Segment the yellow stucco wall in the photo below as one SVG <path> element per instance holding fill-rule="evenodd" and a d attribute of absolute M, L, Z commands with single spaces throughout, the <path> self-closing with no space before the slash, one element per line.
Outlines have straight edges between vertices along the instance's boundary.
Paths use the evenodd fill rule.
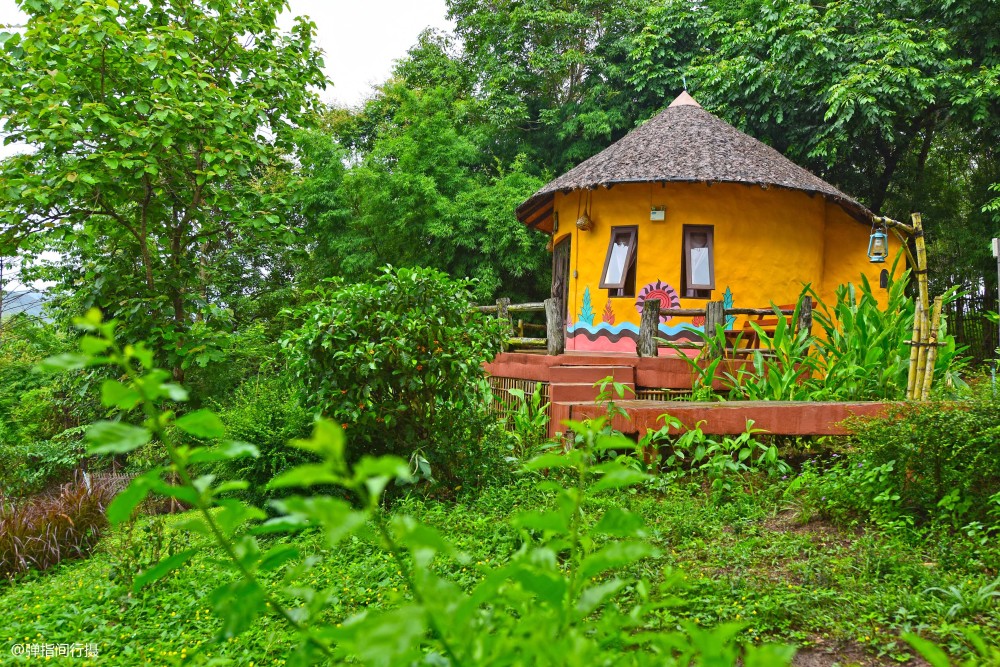
<path fill-rule="evenodd" d="M 567 323 L 578 322 L 585 288 L 590 290 L 594 324 L 601 323 L 609 292 L 598 288 L 613 226 L 638 226 L 636 296 L 646 284 L 662 281 L 672 286 L 681 297 L 680 307 L 703 308 L 707 300 L 683 298 L 681 267 L 683 229 L 684 225 L 706 225 L 714 227 L 714 253 L 715 287 L 710 300 L 721 300 L 727 287 L 732 291 L 734 307 L 759 307 L 794 303 L 804 283 L 811 283 L 825 303 L 833 304 L 836 286 L 848 282 L 859 282 L 863 272 L 884 298 L 884 290 L 878 290 L 879 272 L 892 264 L 870 264 L 866 254 L 870 229 L 849 216 L 843 209 L 823 197 L 784 189 L 734 184 L 668 183 L 664 184 L 622 184 L 587 192 L 556 193 L 554 203 L 560 224 L 553 241 L 557 242 L 571 234 L 572 242 Z M 625 322 L 640 323 L 635 296 L 610 299 L 616 325 Z M 587 204 L 594 228 L 586 232 L 576 229 L 575 222 Z M 651 206 L 666 207 L 664 222 L 650 222 Z M 890 258 L 895 254 L 899 243 L 890 235 Z"/>

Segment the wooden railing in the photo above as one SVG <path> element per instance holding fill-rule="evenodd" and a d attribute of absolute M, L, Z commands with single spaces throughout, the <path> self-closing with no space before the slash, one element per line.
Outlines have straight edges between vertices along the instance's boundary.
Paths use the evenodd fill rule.
<path fill-rule="evenodd" d="M 561 354 L 565 348 L 565 327 L 561 310 L 554 299 L 547 299 L 543 302 L 512 304 L 509 298 L 499 298 L 495 305 L 478 306 L 479 311 L 488 314 L 493 314 L 509 323 L 513 335 L 507 341 L 511 347 L 534 348 L 545 348 L 549 355 Z M 714 332 L 720 326 L 725 329 L 727 317 L 735 315 L 762 317 L 793 316 L 796 309 L 786 308 L 725 308 L 723 301 L 708 302 L 705 308 L 675 308 L 661 309 L 661 302 L 655 298 L 644 302 L 637 345 L 637 355 L 641 357 L 658 357 L 659 316 L 705 317 L 705 331 Z M 795 326 L 796 330 L 810 330 L 812 326 L 812 300 L 805 296 L 798 307 L 799 316 Z M 521 319 L 514 323 L 512 313 L 544 312 L 546 316 L 546 325 L 525 322 Z M 547 333 L 545 338 L 524 336 L 528 329 L 543 330 Z M 734 348 L 726 352 L 736 355 L 752 353 L 756 348 Z M 674 345 L 683 348 L 702 348 L 703 343 L 693 342 Z M 733 331 L 732 341 L 736 344 L 741 338 L 741 331 Z"/>
<path fill-rule="evenodd" d="M 565 350 L 565 328 L 562 316 L 555 300 L 550 298 L 542 302 L 533 302 L 521 304 L 512 304 L 509 298 L 504 297 L 497 299 L 496 305 L 479 306 L 478 310 L 483 313 L 494 314 L 499 318 L 508 322 L 512 333 L 518 334 L 507 339 L 510 347 L 535 348 L 545 348 L 549 355 L 559 355 Z M 515 326 L 511 313 L 546 312 L 546 325 L 535 324 L 519 319 Z M 524 335 L 527 329 L 541 330 L 546 333 L 546 337 L 528 337 Z"/>

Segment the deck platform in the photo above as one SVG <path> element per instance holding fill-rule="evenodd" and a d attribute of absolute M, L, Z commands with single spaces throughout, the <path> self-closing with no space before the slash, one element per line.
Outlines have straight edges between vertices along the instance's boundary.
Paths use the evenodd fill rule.
<path fill-rule="evenodd" d="M 736 435 L 745 431 L 748 419 L 754 421 L 753 427 L 775 435 L 798 436 L 844 435 L 850 431 L 841 423 L 851 417 L 875 417 L 885 414 L 892 404 L 875 402 L 778 402 L 762 401 L 702 402 L 654 400 L 672 392 L 690 392 L 695 377 L 689 361 L 673 355 L 641 358 L 630 353 L 580 352 L 549 356 L 543 353 L 521 352 L 501 353 L 492 363 L 485 364 L 485 369 L 502 387 L 504 380 L 524 383 L 545 382 L 545 396 L 549 403 L 549 436 L 566 429 L 561 423 L 568 418 L 577 421 L 605 414 L 605 408 L 595 403 L 599 390 L 594 384 L 609 376 L 627 388 L 626 397 L 635 396 L 643 400 L 620 400 L 615 403 L 627 412 L 630 419 L 616 418 L 613 425 L 622 432 L 642 436 L 649 430 L 658 430 L 663 424 L 658 418 L 665 413 L 677 418 L 689 429 L 701 422 L 704 433 Z M 726 359 L 720 365 L 719 372 L 735 372 L 746 360 Z"/>
<path fill-rule="evenodd" d="M 688 429 L 694 428 L 701 421 L 703 433 L 719 435 L 734 435 L 744 432 L 749 419 L 753 421 L 753 427 L 774 435 L 801 436 L 843 435 L 851 433 L 842 422 L 851 417 L 876 417 L 885 415 L 893 404 L 878 402 L 792 402 L 748 401 L 716 402 L 655 401 L 629 400 L 614 403 L 628 413 L 629 419 L 615 417 L 612 426 L 626 434 L 644 435 L 648 430 L 657 430 L 663 426 L 661 415 L 668 414 L 677 419 Z M 558 413 L 562 419 L 582 420 L 606 414 L 605 407 L 591 403 L 553 403 L 553 413 Z M 558 430 L 566 428 L 559 425 Z"/>

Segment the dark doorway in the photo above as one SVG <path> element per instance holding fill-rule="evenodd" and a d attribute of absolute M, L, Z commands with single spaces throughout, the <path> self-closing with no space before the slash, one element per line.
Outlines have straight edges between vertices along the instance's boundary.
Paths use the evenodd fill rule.
<path fill-rule="evenodd" d="M 571 251 L 571 236 L 567 236 L 554 246 L 551 297 L 557 300 L 565 321 L 569 322 L 568 309 L 568 291 Z"/>

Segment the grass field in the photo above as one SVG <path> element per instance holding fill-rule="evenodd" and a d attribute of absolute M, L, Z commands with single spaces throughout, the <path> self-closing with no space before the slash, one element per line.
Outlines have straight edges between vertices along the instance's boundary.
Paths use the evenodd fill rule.
<path fill-rule="evenodd" d="M 711 503 L 699 483 L 680 481 L 627 493 L 607 493 L 585 508 L 589 516 L 600 512 L 602 503 L 617 503 L 644 515 L 662 555 L 642 561 L 630 574 L 654 582 L 668 581 L 671 604 L 660 611 L 656 620 L 666 629 L 686 619 L 707 626 L 726 621 L 743 622 L 746 639 L 775 640 L 799 646 L 798 665 L 892 664 L 909 660 L 912 653 L 899 634 L 913 631 L 934 639 L 955 656 L 968 651 L 960 629 L 972 627 L 991 644 L 1000 639 L 1000 616 L 983 591 L 996 575 L 997 545 L 972 543 L 960 533 L 930 535 L 925 531 L 903 530 L 887 533 L 870 527 L 840 528 L 807 512 L 779 482 L 722 503 Z M 173 529 L 183 515 L 166 517 L 162 534 L 147 517 L 130 533 L 120 527 L 104 538 L 94 557 L 0 587 L 0 617 L 7 644 L 97 644 L 98 657 L 73 661 L 81 665 L 162 665 L 185 664 L 279 665 L 296 639 L 277 617 L 260 618 L 249 631 L 228 642 L 214 641 L 219 625 L 211 611 L 210 592 L 225 582 L 208 549 L 173 575 L 130 597 L 117 574 L 129 561 L 124 555 L 156 539 L 190 539 Z M 492 564 L 502 562 L 519 548 L 523 537 L 505 521 L 514 511 L 542 507 L 549 499 L 525 482 L 511 487 L 490 489 L 478 498 L 454 504 L 403 498 L 392 507 L 439 528 L 468 558 L 439 564 L 459 584 L 473 585 Z M 336 601 L 330 612 L 334 624 L 369 607 L 390 607 L 409 595 L 392 559 L 375 544 L 353 537 L 334 550 L 324 550 L 315 535 L 303 534 L 293 538 L 304 553 L 323 558 L 308 574 L 306 583 L 330 591 Z M 5 650 L 3 662 L 18 661 Z"/>

